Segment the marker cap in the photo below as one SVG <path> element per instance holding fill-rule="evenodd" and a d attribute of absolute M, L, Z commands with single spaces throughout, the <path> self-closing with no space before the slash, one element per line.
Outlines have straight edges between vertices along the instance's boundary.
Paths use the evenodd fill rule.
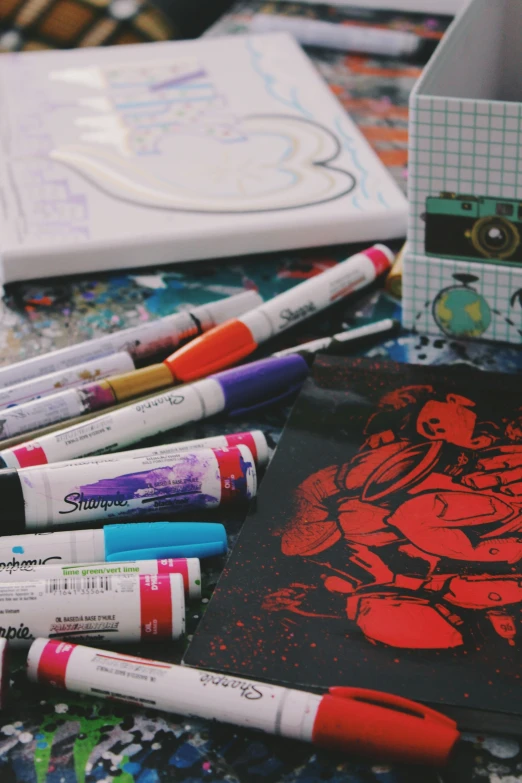
<path fill-rule="evenodd" d="M 183 579 L 184 587 L 185 591 L 189 598 L 194 599 L 201 597 L 201 571 L 199 558 L 164 558 L 157 561 L 158 574 L 162 575 L 169 574 L 180 574 Z"/>
<path fill-rule="evenodd" d="M 386 760 L 440 766 L 446 763 L 460 736 L 455 722 L 448 717 L 415 702 L 395 695 L 364 689 L 344 687 L 334 687 L 321 699 L 314 723 L 312 741 L 316 744 L 332 750 L 374 756 Z"/>
<path fill-rule="evenodd" d="M 237 446 L 244 443 L 251 451 L 255 461 L 259 468 L 263 468 L 267 465 L 269 457 L 269 452 L 267 440 L 263 432 L 259 430 L 252 430 L 254 431 L 235 433 L 226 436 L 227 446 Z"/>
<path fill-rule="evenodd" d="M 239 320 L 229 320 L 197 338 L 168 357 L 165 362 L 174 377 L 180 382 L 189 382 L 236 363 L 254 351 L 257 345 L 249 328 Z"/>
<path fill-rule="evenodd" d="M 187 591 L 189 598 L 195 599 L 201 597 L 201 592 L 202 580 L 200 562 L 198 558 L 186 558 L 187 568 L 187 575 L 188 589 Z"/>
<path fill-rule="evenodd" d="M 386 246 L 381 244 L 377 244 L 364 251 L 364 255 L 368 256 L 374 265 L 376 277 L 390 269 L 395 257 L 394 253 Z"/>
<path fill-rule="evenodd" d="M 299 390 L 304 380 L 309 373 L 309 368 L 305 359 L 298 354 L 282 357 L 272 357 L 221 372 L 210 377 L 221 385 L 225 398 L 225 408 L 230 414 L 239 416 L 284 399 Z"/>
<path fill-rule="evenodd" d="M 25 527 L 25 510 L 24 497 L 21 483 L 17 471 L 13 469 L 2 469 L 0 472 L 0 495 L 2 506 L 2 522 L 0 526 L 1 535 L 14 535 L 26 532 Z"/>
<path fill-rule="evenodd" d="M 225 527 L 220 523 L 186 522 L 152 522 L 109 525 L 104 527 L 105 547 L 105 558 L 107 562 L 189 557 L 201 558 L 225 554 L 227 550 L 227 539 Z"/>
<path fill-rule="evenodd" d="M 183 577 L 179 574 L 169 574 L 171 594 L 172 620 L 172 639 L 179 639 L 185 632 L 185 591 Z"/>

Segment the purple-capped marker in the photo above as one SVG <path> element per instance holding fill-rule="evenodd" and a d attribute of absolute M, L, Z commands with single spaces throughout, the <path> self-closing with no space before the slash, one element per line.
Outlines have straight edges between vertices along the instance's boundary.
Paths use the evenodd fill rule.
<path fill-rule="evenodd" d="M 225 409 L 230 415 L 239 416 L 253 411 L 284 399 L 298 391 L 309 372 L 308 364 L 302 356 L 292 355 L 281 359 L 269 358 L 211 375 L 208 379 L 217 381 L 222 388 L 225 398 Z"/>
<path fill-rule="evenodd" d="M 308 363 L 300 354 L 290 356 L 272 357 L 215 374 L 206 379 L 172 389 L 92 419 L 85 423 L 64 429 L 0 452 L 0 467 L 23 468 L 109 452 L 120 451 L 146 438 L 225 411 L 230 415 L 239 416 L 279 401 L 298 391 L 309 372 Z"/>

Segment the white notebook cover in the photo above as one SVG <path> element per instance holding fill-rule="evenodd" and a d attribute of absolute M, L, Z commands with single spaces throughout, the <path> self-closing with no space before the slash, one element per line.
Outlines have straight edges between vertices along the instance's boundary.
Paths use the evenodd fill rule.
<path fill-rule="evenodd" d="M 284 33 L 65 51 L 0 55 L 0 252 L 4 282 L 46 276 L 210 258 L 328 244 L 393 238 L 405 235 L 407 206 L 404 196 L 295 41 Z"/>

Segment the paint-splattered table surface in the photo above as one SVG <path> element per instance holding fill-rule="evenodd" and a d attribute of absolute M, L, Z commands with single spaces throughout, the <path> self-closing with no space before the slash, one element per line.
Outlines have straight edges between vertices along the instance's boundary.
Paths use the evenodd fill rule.
<path fill-rule="evenodd" d="M 207 722 L 140 711 L 135 708 L 39 689 L 25 681 L 23 654 L 12 656 L 12 695 L 0 722 L 0 783 L 137 783 L 241 781 L 267 783 L 418 783 L 487 781 L 505 783 L 522 779 L 522 754 L 517 740 L 468 737 L 457 761 L 444 773 L 371 764 L 315 752 L 311 746 Z M 10 286 L 1 305 L 0 364 L 14 361 L 114 330 L 145 322 L 191 305 L 207 302 L 255 285 L 267 299 L 345 257 L 356 248 L 335 249 L 153 269 L 41 281 Z M 406 183 L 407 99 L 420 68 L 396 61 L 384 61 L 314 50 L 313 58 L 325 78 L 403 187 Z M 520 351 L 404 334 L 373 348 L 373 353 L 424 364 L 465 361 L 478 367 L 516 372 L 522 367 Z M 398 303 L 373 290 L 287 334 L 286 346 L 381 317 L 400 317 Z M 260 426 L 275 447 L 289 410 L 276 406 L 254 419 L 233 422 L 218 418 L 171 433 L 164 441 L 235 431 Z M 224 563 L 215 561 L 205 566 L 204 601 L 190 607 L 187 621 L 189 634 L 194 631 Z M 255 3 L 242 3 L 220 22 L 214 33 L 239 32 L 247 28 Z M 179 662 L 184 646 L 174 644 L 168 648 L 127 650 Z M 232 547 L 241 525 L 241 516 L 223 518 Z"/>
<path fill-rule="evenodd" d="M 517 780 L 522 768 L 522 758 L 517 741 L 470 738 L 457 765 L 441 777 L 429 771 L 364 764 L 314 751 L 312 747 L 220 725 L 144 712 L 128 707 L 39 689 L 25 681 L 22 654 L 13 659 L 13 692 L 0 726 L 0 783 L 133 783 L 241 781 L 300 783 L 355 781 L 362 783 L 409 783 L 415 781 L 504 781 L 507 774 Z M 192 304 L 204 303 L 255 285 L 266 299 L 319 272 L 354 250 L 347 247 L 318 251 L 149 270 L 21 284 L 10 287 L 3 302 L 0 359 L 4 363 L 158 317 Z M 424 363 L 464 360 L 478 366 L 516 371 L 522 364 L 517 350 L 465 345 L 404 335 L 372 349 L 399 359 Z M 381 317 L 401 315 L 398 303 L 377 291 L 370 291 L 285 335 L 284 344 L 288 345 Z M 275 406 L 254 420 L 228 421 L 218 418 L 173 432 L 162 440 L 178 440 L 260 426 L 275 446 L 289 409 Z M 203 601 L 189 608 L 188 631 L 193 633 L 224 562 L 214 562 L 207 566 Z M 129 650 L 138 653 L 179 662 L 184 646 L 174 644 L 169 648 Z M 223 518 L 232 547 L 241 524 L 241 516 Z"/>

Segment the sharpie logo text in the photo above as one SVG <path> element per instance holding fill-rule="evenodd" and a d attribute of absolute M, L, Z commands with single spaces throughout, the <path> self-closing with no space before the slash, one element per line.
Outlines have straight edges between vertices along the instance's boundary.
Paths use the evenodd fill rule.
<path fill-rule="evenodd" d="M 313 302 L 309 300 L 309 302 L 296 309 L 287 308 L 280 312 L 280 318 L 285 322 L 285 326 L 292 323 L 299 321 L 311 315 L 316 312 L 316 308 Z"/>
<path fill-rule="evenodd" d="M 56 556 L 52 556 L 44 559 L 18 560 L 14 558 L 6 562 L 0 562 L 0 573 L 10 573 L 21 571 L 27 572 L 34 571 L 35 567 L 41 565 L 45 565 L 56 560 L 61 560 L 61 557 Z"/>
<path fill-rule="evenodd" d="M 164 403 L 168 403 L 172 406 L 180 404 L 185 400 L 184 395 L 174 394 L 167 394 L 138 404 L 135 406 L 135 410 L 140 413 L 142 413 L 149 409 L 163 405 Z"/>
<path fill-rule="evenodd" d="M 5 638 L 8 640 L 19 639 L 33 639 L 34 637 L 30 632 L 30 628 L 21 623 L 18 628 L 13 626 L 0 626 L 0 637 Z"/>
<path fill-rule="evenodd" d="M 202 674 L 199 681 L 204 685 L 212 685 L 218 687 L 241 691 L 241 697 L 250 700 L 258 700 L 263 698 L 263 694 L 256 684 L 222 675 Z"/>
<path fill-rule="evenodd" d="M 69 494 L 64 497 L 64 502 L 71 507 L 64 511 L 58 511 L 63 515 L 73 513 L 77 511 L 94 510 L 100 509 L 105 511 L 113 507 L 123 507 L 128 506 L 128 501 L 119 492 L 112 496 L 101 496 L 89 498 L 85 498 L 83 493 L 74 492 Z"/>

